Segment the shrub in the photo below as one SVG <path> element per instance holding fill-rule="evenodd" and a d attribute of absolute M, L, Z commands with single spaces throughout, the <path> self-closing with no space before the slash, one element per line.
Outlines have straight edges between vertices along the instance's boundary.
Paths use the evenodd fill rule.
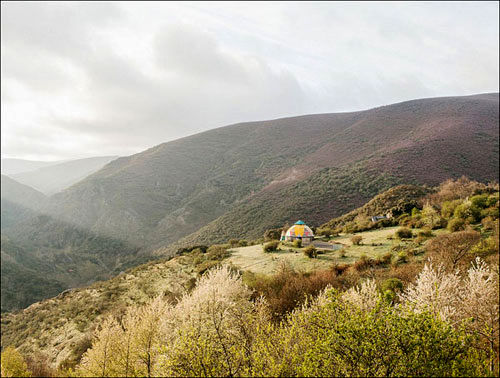
<path fill-rule="evenodd" d="M 353 265 L 354 269 L 358 271 L 362 271 L 368 268 L 372 265 L 373 261 L 369 259 L 368 258 L 365 254 L 364 254 L 360 256 L 359 260 L 356 261 Z"/>
<path fill-rule="evenodd" d="M 331 291 L 321 296 L 310 308 L 305 308 L 292 314 L 284 325 L 273 328 L 273 332 L 262 332 L 258 334 L 255 349 L 255 361 L 253 374 L 257 376 L 445 376 L 453 374 L 461 376 L 475 376 L 485 374 L 484 363 L 484 355 L 476 352 L 470 342 L 472 338 L 462 329 L 455 330 L 450 324 L 435 318 L 429 313 L 406 313 L 401 309 L 382 303 L 372 310 L 363 310 L 352 304 L 346 303 L 338 293 Z M 296 351 L 308 351 L 303 353 Z"/>
<path fill-rule="evenodd" d="M 221 261 L 225 258 L 229 256 L 230 254 L 227 250 L 226 246 L 224 245 L 211 245 L 207 250 L 206 254 L 206 258 L 210 260 L 216 260 Z"/>
<path fill-rule="evenodd" d="M 448 223 L 447 228 L 450 232 L 454 232 L 465 229 L 464 228 L 465 222 L 463 219 L 459 218 L 452 218 Z"/>
<path fill-rule="evenodd" d="M 429 229 L 424 229 L 420 231 L 419 230 L 418 235 L 420 237 L 432 237 L 433 235 L 432 231 Z"/>
<path fill-rule="evenodd" d="M 396 231 L 395 236 L 400 239 L 408 238 L 412 238 L 413 236 L 413 234 L 411 230 L 403 227 L 404 228 L 400 228 Z"/>
<path fill-rule="evenodd" d="M 357 235 L 350 238 L 350 239 L 353 245 L 360 245 L 363 238 L 362 237 L 362 236 Z"/>
<path fill-rule="evenodd" d="M 446 201 L 442 203 L 441 208 L 441 214 L 444 218 L 448 219 L 452 217 L 457 206 L 461 204 L 463 202 L 460 200 L 456 200 L 452 201 Z"/>
<path fill-rule="evenodd" d="M 382 293 L 383 297 L 386 302 L 391 303 L 395 302 L 397 298 L 397 293 L 402 291 L 403 289 L 403 283 L 400 279 L 396 278 L 389 278 L 382 282 L 380 286 L 380 290 Z"/>
<path fill-rule="evenodd" d="M 492 217 L 487 217 L 483 219 L 482 219 L 481 223 L 485 231 L 494 230 L 496 224 Z"/>
<path fill-rule="evenodd" d="M 278 271 L 273 275 L 265 277 L 255 280 L 253 288 L 255 290 L 253 297 L 256 299 L 263 295 L 269 307 L 269 311 L 273 319 L 277 320 L 281 319 L 287 314 L 305 302 L 307 298 L 312 295 L 316 295 L 322 290 L 329 285 L 339 287 L 336 276 L 332 270 L 324 270 L 312 272 L 311 274 L 305 274 L 294 270 L 289 263 L 283 263 L 278 266 Z M 344 271 L 348 266 L 338 268 Z"/>
<path fill-rule="evenodd" d="M 209 260 L 205 261 L 199 265 L 198 265 L 196 269 L 198 274 L 201 275 L 202 275 L 210 269 L 220 265 L 220 262 L 216 260 Z"/>
<path fill-rule="evenodd" d="M 279 241 L 275 240 L 277 241 L 271 241 L 265 244 L 264 243 L 263 250 L 264 252 L 269 253 L 267 252 L 272 252 L 277 250 L 279 245 Z"/>
<path fill-rule="evenodd" d="M 239 240 L 237 239 L 230 239 L 229 241 L 229 245 L 232 247 L 236 247 L 239 246 Z"/>
<path fill-rule="evenodd" d="M 312 245 L 311 245 L 307 247 L 303 251 L 305 255 L 310 258 L 316 258 L 318 253 L 316 248 Z"/>
<path fill-rule="evenodd" d="M 302 240 L 298 239 L 297 239 L 293 241 L 293 246 L 297 248 L 301 248 L 302 246 Z"/>
<path fill-rule="evenodd" d="M 388 252 L 384 254 L 376 259 L 378 260 L 380 264 L 389 264 L 391 261 L 392 257 L 392 253 Z"/>
<path fill-rule="evenodd" d="M 408 262 L 408 254 L 404 251 L 402 251 L 398 253 L 396 259 L 396 263 L 404 263 Z"/>
<path fill-rule="evenodd" d="M 498 219 L 499 217 L 499 208 L 495 206 L 496 207 L 491 207 L 481 210 L 480 217 L 481 218 L 490 217 L 494 219 Z"/>
<path fill-rule="evenodd" d="M 466 266 L 472 261 L 474 256 L 470 253 L 467 253 L 480 241 L 480 234 L 475 231 L 461 231 L 448 234 L 440 235 L 428 242 L 426 249 L 432 259 L 437 263 L 442 263 L 447 268 L 454 270 L 460 266 Z"/>
<path fill-rule="evenodd" d="M 3 350 L 1 354 L 1 377 L 30 377 L 31 373 L 28 369 L 27 364 L 21 354 L 14 348 L 9 346 Z"/>
<path fill-rule="evenodd" d="M 319 228 L 316 233 L 316 235 L 322 236 L 326 236 L 328 237 L 333 234 L 333 230 L 330 228 Z"/>
<path fill-rule="evenodd" d="M 470 198 L 470 200 L 473 206 L 475 206 L 479 208 L 486 208 L 488 205 L 488 194 L 484 193 L 486 194 L 476 195 Z"/>
<path fill-rule="evenodd" d="M 281 227 L 276 229 L 272 229 L 266 230 L 264 234 L 264 238 L 266 241 L 271 240 L 280 240 L 282 231 Z"/>
<path fill-rule="evenodd" d="M 454 218 L 459 218 L 463 220 L 468 223 L 472 223 L 476 222 L 480 220 L 481 211 L 478 207 L 474 205 L 469 201 L 461 204 L 456 207 L 454 213 Z"/>
<path fill-rule="evenodd" d="M 476 245 L 471 248 L 470 253 L 474 256 L 483 256 L 483 257 L 488 255 L 497 253 L 498 251 L 498 247 L 493 236 L 488 237 L 488 238 L 480 240 Z"/>
<path fill-rule="evenodd" d="M 330 268 L 332 272 L 334 272 L 335 275 L 338 276 L 344 273 L 350 266 L 349 264 L 335 264 Z"/>
<path fill-rule="evenodd" d="M 382 282 L 380 287 L 383 292 L 387 290 L 396 291 L 401 291 L 403 288 L 403 283 L 400 279 L 396 278 L 389 278 Z"/>

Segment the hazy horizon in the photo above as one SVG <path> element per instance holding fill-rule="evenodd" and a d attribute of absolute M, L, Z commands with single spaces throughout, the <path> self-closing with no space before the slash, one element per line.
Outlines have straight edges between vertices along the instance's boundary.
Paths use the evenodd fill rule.
<path fill-rule="evenodd" d="M 498 92 L 498 2 L 422 3 L 142 3 L 24 3 L 2 2 L 2 157 L 42 161 L 57 161 L 109 155 L 128 156 L 159 144 L 225 125 L 309 114 L 357 111 L 414 99 Z"/>

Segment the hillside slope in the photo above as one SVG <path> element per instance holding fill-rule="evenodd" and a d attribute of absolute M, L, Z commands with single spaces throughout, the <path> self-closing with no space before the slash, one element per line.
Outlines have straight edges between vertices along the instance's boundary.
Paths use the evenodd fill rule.
<path fill-rule="evenodd" d="M 55 193 L 69 187 L 94 172 L 95 172 L 111 161 L 117 158 L 117 156 L 105 156 L 101 157 L 95 157 L 83 159 L 73 160 L 39 168 L 26 172 L 11 174 L 11 177 L 19 182 L 32 187 L 47 195 Z"/>
<path fill-rule="evenodd" d="M 215 241 L 227 236 L 250 236 L 259 234 L 264 222 L 266 226 L 301 217 L 320 224 L 360 205 L 379 192 L 399 183 L 436 184 L 447 178 L 465 175 L 480 181 L 498 180 L 498 94 L 483 94 L 474 96 L 435 98 L 410 101 L 359 112 L 313 115 L 231 125 L 159 145 L 136 155 L 119 158 L 67 190 L 53 196 L 47 211 L 70 222 L 98 233 L 135 243 L 151 249 L 167 245 L 189 235 L 212 222 L 216 222 L 202 237 L 207 241 Z M 199 231 L 188 240 L 198 240 Z M 225 235 L 216 235 L 222 229 Z"/>

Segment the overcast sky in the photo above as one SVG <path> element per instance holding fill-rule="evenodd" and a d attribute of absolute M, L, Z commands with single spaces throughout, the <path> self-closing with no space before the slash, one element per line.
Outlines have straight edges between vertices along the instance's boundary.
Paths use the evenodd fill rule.
<path fill-rule="evenodd" d="M 359 110 L 415 98 L 497 92 L 499 79 L 499 2 L 417 3 L 297 3 L 193 3 L 151 2 L 97 3 L 1 2 L 2 51 L 1 136 L 2 156 L 41 160 L 55 160 L 107 155 L 129 155 L 160 143 L 216 127 L 243 121 L 261 120 L 303 114 Z"/>

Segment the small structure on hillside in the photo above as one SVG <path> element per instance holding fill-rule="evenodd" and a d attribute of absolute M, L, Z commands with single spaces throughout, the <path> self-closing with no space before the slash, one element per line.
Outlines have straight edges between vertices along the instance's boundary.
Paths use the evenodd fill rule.
<path fill-rule="evenodd" d="M 303 245 L 306 245 L 311 243 L 314 237 L 313 231 L 302 221 L 300 220 L 287 230 L 284 237 L 286 241 L 301 240 Z"/>
<path fill-rule="evenodd" d="M 381 216 L 373 216 L 371 217 L 371 221 L 374 223 L 378 222 L 379 220 L 383 220 L 388 218 L 384 215 Z"/>
<path fill-rule="evenodd" d="M 371 221 L 374 223 L 378 222 L 379 220 L 390 219 L 394 216 L 393 215 L 392 212 L 388 212 L 388 213 L 384 215 L 374 216 L 371 217 Z"/>

